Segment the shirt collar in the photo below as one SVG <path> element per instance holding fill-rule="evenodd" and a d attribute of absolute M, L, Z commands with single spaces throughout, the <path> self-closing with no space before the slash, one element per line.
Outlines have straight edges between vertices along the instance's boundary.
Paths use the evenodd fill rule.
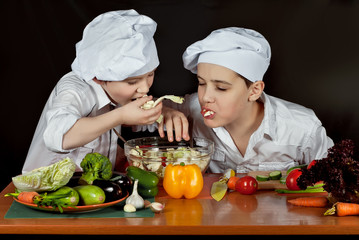
<path fill-rule="evenodd" d="M 272 140 L 276 140 L 277 136 L 276 132 L 276 123 L 275 125 L 276 120 L 276 116 L 274 112 L 273 107 L 268 96 L 263 92 L 259 100 L 263 102 L 264 106 L 264 115 L 263 120 L 261 124 L 260 129 L 262 126 L 263 130 L 263 134 L 267 134 Z"/>
<path fill-rule="evenodd" d="M 88 81 L 88 83 L 93 89 L 97 97 L 98 104 L 100 109 L 109 104 L 113 105 L 115 106 L 108 97 L 106 93 L 102 87 L 100 86 L 102 85 L 97 84 L 95 81 L 91 80 L 92 81 Z"/>

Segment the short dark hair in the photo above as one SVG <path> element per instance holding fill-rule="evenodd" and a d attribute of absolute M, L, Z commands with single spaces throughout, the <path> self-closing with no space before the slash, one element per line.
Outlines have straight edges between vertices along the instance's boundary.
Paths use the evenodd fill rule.
<path fill-rule="evenodd" d="M 242 79 L 243 77 L 243 81 L 244 80 L 247 87 L 248 88 L 254 83 L 243 76 L 237 73 L 239 77 L 240 76 Z"/>

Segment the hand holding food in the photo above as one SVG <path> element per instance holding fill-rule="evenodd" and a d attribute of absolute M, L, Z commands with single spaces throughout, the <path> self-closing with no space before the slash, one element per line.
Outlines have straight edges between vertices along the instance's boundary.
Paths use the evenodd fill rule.
<path fill-rule="evenodd" d="M 184 98 L 173 95 L 166 95 L 159 98 L 155 101 L 152 100 L 148 101 L 143 105 L 142 106 L 143 109 L 149 109 L 154 108 L 158 104 L 164 99 L 168 99 L 176 103 L 181 104 L 183 103 L 184 99 Z M 157 120 L 158 123 L 161 123 L 163 119 L 163 118 L 162 114 Z"/>

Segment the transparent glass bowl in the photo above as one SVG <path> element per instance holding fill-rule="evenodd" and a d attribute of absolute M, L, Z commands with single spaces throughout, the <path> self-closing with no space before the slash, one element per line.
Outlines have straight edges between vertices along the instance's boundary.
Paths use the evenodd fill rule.
<path fill-rule="evenodd" d="M 155 137 L 145 137 L 143 138 L 138 138 L 127 141 L 124 146 L 124 149 L 129 165 L 138 167 L 147 171 L 155 172 L 160 178 L 163 178 L 165 169 L 168 164 L 176 165 L 182 163 L 186 165 L 190 164 L 194 164 L 198 165 L 203 173 L 207 170 L 210 162 L 210 156 L 212 155 L 214 147 L 214 143 L 209 139 L 195 137 L 189 141 L 169 142 L 165 136 L 165 138 Z"/>

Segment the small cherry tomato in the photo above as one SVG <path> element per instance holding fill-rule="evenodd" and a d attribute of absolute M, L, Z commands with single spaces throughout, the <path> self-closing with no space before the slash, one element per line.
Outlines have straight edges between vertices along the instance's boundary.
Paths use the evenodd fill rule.
<path fill-rule="evenodd" d="M 317 160 L 313 160 L 308 164 L 307 169 L 309 170 L 311 167 L 317 163 Z"/>
<path fill-rule="evenodd" d="M 236 182 L 235 186 L 235 190 L 242 194 L 248 195 L 252 194 L 256 192 L 258 188 L 258 183 L 256 179 L 254 177 L 250 176 L 246 176 L 239 178 Z"/>
<path fill-rule="evenodd" d="M 286 178 L 286 185 L 289 190 L 302 190 L 298 187 L 297 183 L 297 180 L 302 173 L 301 169 L 300 168 L 296 168 L 291 171 Z"/>

